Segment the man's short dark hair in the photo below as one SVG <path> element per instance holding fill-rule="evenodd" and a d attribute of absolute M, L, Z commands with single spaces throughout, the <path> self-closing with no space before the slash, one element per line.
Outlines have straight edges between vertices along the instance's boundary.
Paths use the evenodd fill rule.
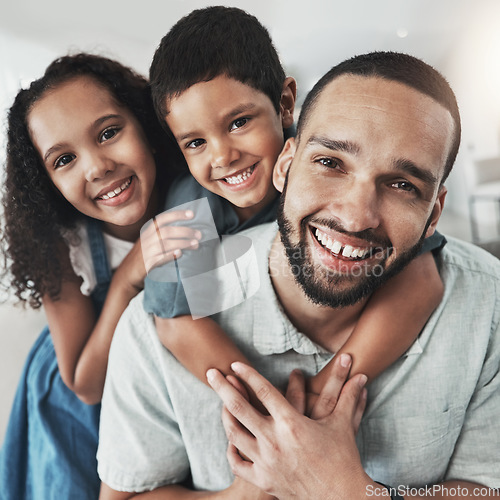
<path fill-rule="evenodd" d="M 309 114 L 314 106 L 324 88 L 334 79 L 347 74 L 369 77 L 378 77 L 404 84 L 430 97 L 443 106 L 450 112 L 454 122 L 454 134 L 452 146 L 447 157 L 441 184 L 446 180 L 454 164 L 459 148 L 461 136 L 461 121 L 456 98 L 450 86 L 444 77 L 430 65 L 419 59 L 407 54 L 392 52 L 374 52 L 356 56 L 342 62 L 334 67 L 320 79 L 309 93 L 303 104 L 297 127 L 297 136 L 300 140 L 300 134 L 307 121 Z"/>
<path fill-rule="evenodd" d="M 167 100 L 177 96 L 198 82 L 209 81 L 220 75 L 224 75 L 255 88 L 267 95 L 278 113 L 285 74 L 267 29 L 253 16 L 238 8 L 216 6 L 196 10 L 179 20 L 164 37 L 156 51 L 150 69 L 150 81 L 155 109 L 160 121 L 164 121 L 167 114 Z"/>

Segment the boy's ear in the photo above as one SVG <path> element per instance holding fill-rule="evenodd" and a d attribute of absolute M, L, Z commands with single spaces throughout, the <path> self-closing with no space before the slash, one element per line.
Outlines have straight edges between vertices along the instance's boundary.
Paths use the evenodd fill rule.
<path fill-rule="evenodd" d="M 291 77 L 287 77 L 284 82 L 281 95 L 280 108 L 282 122 L 282 126 L 284 129 L 288 128 L 292 126 L 294 121 L 294 111 L 297 91 L 297 87 L 295 79 Z"/>
<path fill-rule="evenodd" d="M 425 236 L 426 238 L 430 236 L 435 232 L 437 224 L 442 213 L 447 192 L 447 188 L 445 186 L 441 186 L 438 193 L 431 215 L 431 221 L 427 229 Z"/>
<path fill-rule="evenodd" d="M 290 166 L 294 157 L 296 149 L 296 145 L 295 138 L 289 138 L 285 143 L 284 147 L 281 153 L 278 158 L 273 171 L 273 183 L 276 189 L 282 193 L 287 173 Z"/>

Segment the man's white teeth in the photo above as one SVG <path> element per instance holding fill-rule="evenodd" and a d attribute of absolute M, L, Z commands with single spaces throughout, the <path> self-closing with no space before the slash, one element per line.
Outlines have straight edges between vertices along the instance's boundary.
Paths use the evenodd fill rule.
<path fill-rule="evenodd" d="M 364 248 L 355 248 L 350 245 L 345 245 L 344 248 L 339 241 L 333 240 L 328 236 L 317 228 L 315 234 L 319 242 L 334 254 L 339 256 L 340 252 L 342 256 L 348 258 L 364 258 L 370 251 L 370 249 Z"/>
<path fill-rule="evenodd" d="M 112 191 L 108 192 L 108 193 L 101 196 L 100 198 L 104 200 L 107 200 L 116 196 L 121 193 L 121 192 L 127 188 L 128 188 L 131 183 L 131 179 L 129 179 L 120 186 Z"/>
<path fill-rule="evenodd" d="M 243 172 L 235 176 L 225 178 L 224 180 L 228 183 L 231 184 L 239 184 L 245 181 L 252 174 L 254 167 L 255 166 L 252 166 L 248 168 Z"/>

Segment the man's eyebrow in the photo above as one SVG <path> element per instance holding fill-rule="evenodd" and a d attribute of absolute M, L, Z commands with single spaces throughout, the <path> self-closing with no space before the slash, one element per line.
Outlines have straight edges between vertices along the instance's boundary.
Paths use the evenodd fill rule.
<path fill-rule="evenodd" d="M 321 136 L 312 136 L 308 139 L 307 143 L 312 145 L 317 144 L 321 145 L 333 151 L 337 151 L 346 153 L 351 154 L 358 154 L 360 150 L 359 145 L 351 141 L 339 140 L 335 140 L 331 139 Z"/>
<path fill-rule="evenodd" d="M 433 188 L 437 182 L 437 176 L 428 170 L 421 167 L 417 165 L 413 162 L 409 160 L 405 159 L 398 159 L 393 162 L 394 170 L 398 170 L 408 174 L 420 180 L 427 185 Z"/>

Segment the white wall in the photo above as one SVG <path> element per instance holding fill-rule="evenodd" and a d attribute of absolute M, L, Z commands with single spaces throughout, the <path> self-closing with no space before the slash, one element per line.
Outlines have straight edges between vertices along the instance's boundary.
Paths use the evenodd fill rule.
<path fill-rule="evenodd" d="M 473 179 L 472 170 L 474 160 L 492 157 L 500 155 L 500 2 L 496 0 L 483 0 L 478 2 L 477 7 L 445 64 L 444 70 L 456 94 L 460 107 L 463 132 L 462 145 L 455 169 L 448 183 L 449 195 L 447 202 L 454 210 L 468 216 L 467 193 Z M 492 204 L 485 204 L 478 207 L 481 220 L 485 225 L 492 224 L 495 219 L 497 207 Z"/>

